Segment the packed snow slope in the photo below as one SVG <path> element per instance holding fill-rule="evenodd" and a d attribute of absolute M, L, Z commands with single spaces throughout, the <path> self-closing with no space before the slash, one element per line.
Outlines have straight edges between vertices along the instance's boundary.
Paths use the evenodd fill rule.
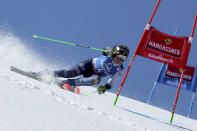
<path fill-rule="evenodd" d="M 32 51 L 30 47 L 25 46 L 27 41 L 23 41 L 11 33 L 0 33 L 0 59 L 1 57 L 0 66 L 0 131 L 64 131 L 66 130 L 71 131 L 126 131 L 168 131 L 197 130 L 197 121 L 175 114 L 173 125 L 165 124 L 169 122 L 171 113 L 153 106 L 120 96 L 116 106 L 112 105 L 116 94 L 108 93 L 108 92 L 102 95 L 98 95 L 97 93 L 92 93 L 97 89 L 92 87 L 80 87 L 82 94 L 78 95 L 61 89 L 54 85 L 49 85 L 23 76 L 10 71 L 10 64 L 22 69 L 34 71 L 42 70 L 46 68 L 51 69 L 55 67 L 49 67 L 42 59 L 42 58 Z"/>

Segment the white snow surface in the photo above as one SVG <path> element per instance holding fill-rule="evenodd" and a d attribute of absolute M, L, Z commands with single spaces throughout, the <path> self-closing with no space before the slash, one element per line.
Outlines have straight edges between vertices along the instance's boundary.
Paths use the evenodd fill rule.
<path fill-rule="evenodd" d="M 108 92 L 102 95 L 99 95 L 93 92 L 97 89 L 92 87 L 80 87 L 82 95 L 78 95 L 61 89 L 54 85 L 49 85 L 23 76 L 10 71 L 10 65 L 13 65 L 21 69 L 35 71 L 41 70 L 48 67 L 44 63 L 44 61 L 34 53 L 29 48 L 25 47 L 25 42 L 10 33 L 0 33 L 0 59 L 1 57 L 0 66 L 0 130 L 3 131 L 110 131 L 168 131 L 197 130 L 197 121 L 186 117 L 175 114 L 172 126 L 164 123 L 169 123 L 171 113 L 162 109 L 134 100 L 121 96 L 119 98 L 116 106 L 112 106 L 116 95 Z M 87 96 L 83 95 L 91 93 L 93 94 Z"/>

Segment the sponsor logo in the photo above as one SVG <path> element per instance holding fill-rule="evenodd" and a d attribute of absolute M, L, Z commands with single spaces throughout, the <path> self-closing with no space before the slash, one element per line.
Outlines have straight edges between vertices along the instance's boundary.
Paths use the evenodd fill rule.
<path fill-rule="evenodd" d="M 181 50 L 170 47 L 168 45 L 172 43 L 172 40 L 171 39 L 167 39 L 163 42 L 165 42 L 165 45 L 151 41 L 148 42 L 147 47 L 151 49 L 155 50 L 159 52 L 164 53 L 168 55 L 179 57 L 181 56 Z"/>
<path fill-rule="evenodd" d="M 105 71 L 107 73 L 109 73 L 112 68 L 112 63 L 104 63 Z"/>
<path fill-rule="evenodd" d="M 169 77 L 176 78 L 180 78 L 181 74 L 179 73 L 173 72 L 168 70 L 166 73 L 167 76 Z M 183 77 L 185 80 L 192 81 L 192 76 L 190 75 L 185 74 Z"/>
<path fill-rule="evenodd" d="M 182 73 L 183 69 L 181 68 L 179 68 L 180 73 Z M 186 69 L 184 69 L 184 74 L 186 71 Z"/>
<path fill-rule="evenodd" d="M 117 72 L 118 72 L 122 69 L 120 67 L 117 67 Z"/>
<path fill-rule="evenodd" d="M 157 60 L 166 62 L 170 63 L 174 63 L 174 62 L 171 57 L 170 59 L 165 58 L 161 55 L 158 55 L 160 56 L 150 53 L 149 52 L 148 57 L 149 57 Z"/>
<path fill-rule="evenodd" d="M 166 82 L 168 85 L 177 86 L 178 88 L 179 82 L 178 80 L 174 81 L 167 80 Z M 186 83 L 182 83 L 181 86 L 181 88 L 183 88 L 187 89 L 187 87 Z"/>
<path fill-rule="evenodd" d="M 183 69 L 181 68 L 179 68 L 179 72 L 182 73 Z"/>
<path fill-rule="evenodd" d="M 164 41 L 166 45 L 168 45 L 172 43 L 173 43 L 171 39 L 169 38 L 165 40 Z"/>

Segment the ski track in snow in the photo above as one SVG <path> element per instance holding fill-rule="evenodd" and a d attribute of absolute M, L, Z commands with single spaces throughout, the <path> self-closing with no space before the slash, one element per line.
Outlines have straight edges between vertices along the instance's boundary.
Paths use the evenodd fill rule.
<path fill-rule="evenodd" d="M 38 85 L 33 82 L 32 83 L 29 81 L 21 81 L 21 79 L 17 79 L 17 77 L 12 77 L 14 76 L 6 72 L 0 72 L 0 78 L 2 78 L 6 79 L 15 84 L 19 85 L 22 89 L 26 89 L 28 91 L 40 91 L 45 96 L 49 96 L 50 99 L 58 101 L 62 103 L 72 105 L 74 108 L 87 111 L 94 113 L 98 115 L 102 115 L 103 116 L 107 119 L 113 120 L 126 126 L 128 126 L 140 131 L 154 131 L 154 129 L 149 128 L 145 127 L 131 119 L 130 120 L 126 120 L 123 118 L 119 116 L 96 109 L 94 106 L 88 105 L 82 102 L 80 102 L 74 101 L 81 95 L 79 95 L 72 93 L 74 95 L 70 98 L 75 99 L 73 100 L 69 99 L 65 94 L 64 96 L 60 93 L 57 92 L 60 90 L 56 90 L 59 88 L 51 88 L 43 89 L 43 87 L 39 87 Z M 187 131 L 187 129 L 182 129 L 175 126 L 172 127 L 175 129 L 181 129 L 181 131 Z M 88 97 L 90 98 L 92 96 L 80 96 L 83 97 Z M 66 93 L 70 93 L 72 92 L 67 92 L 66 90 Z M 43 83 L 38 82 L 41 84 Z M 29 79 L 28 77 L 27 79 Z M 54 84 L 53 86 L 55 86 Z M 47 87 L 47 84 L 46 85 Z"/>
<path fill-rule="evenodd" d="M 130 127 L 140 131 L 154 131 L 154 129 L 149 128 L 142 126 L 139 122 L 135 122 L 132 118 L 125 120 L 125 118 L 115 115 L 117 114 L 108 113 L 104 111 L 101 111 L 89 103 L 87 104 L 81 101 L 77 102 L 78 101 L 78 97 L 86 97 L 91 100 L 91 96 L 85 96 L 72 93 L 71 97 L 72 98 L 68 98 L 65 94 L 61 94 L 59 91 L 63 89 L 56 88 L 52 88 L 48 87 L 46 88 L 42 86 L 39 86 L 39 84 L 46 84 L 36 81 L 36 84 L 34 79 L 32 83 L 31 80 L 31 79 L 27 81 L 23 81 L 19 78 L 18 78 L 14 75 L 9 72 L 0 72 L 0 78 L 2 79 L 6 79 L 12 83 L 19 85 L 23 90 L 32 91 L 38 91 L 42 93 L 43 95 L 48 97 L 48 95 L 50 99 L 58 101 L 64 104 L 68 104 L 79 110 L 83 110 L 88 111 L 95 114 L 100 115 L 106 118 L 107 119 L 117 121 L 122 124 Z M 174 126 L 170 126 L 176 130 L 179 129 L 182 131 L 186 131 L 189 129 L 184 129 Z M 71 93 L 66 91 L 63 93 Z M 46 86 L 48 86 L 47 83 Z M 30 78 L 25 78 L 28 79 Z M 54 86 L 56 85 L 51 85 Z M 49 86 L 51 86 L 50 84 Z M 17 85 L 16 87 L 18 87 Z M 37 83 L 38 82 L 38 85 Z"/>
<path fill-rule="evenodd" d="M 31 92 L 34 91 L 38 91 L 45 96 L 50 98 L 50 99 L 58 101 L 62 103 L 63 104 L 67 104 L 71 105 L 78 110 L 83 110 L 88 111 L 95 114 L 100 115 L 106 118 L 107 119 L 117 121 L 121 124 L 129 127 L 134 128 L 139 131 L 156 131 L 153 129 L 145 127 L 138 122 L 134 122 L 136 121 L 132 118 L 125 120 L 126 119 L 115 114 L 104 112 L 106 111 L 99 111 L 102 109 L 98 109 L 89 103 L 85 103 L 81 100 L 82 101 L 77 102 L 79 99 L 79 97 L 86 97 L 87 99 L 91 99 L 91 96 L 86 96 L 75 94 L 67 91 L 66 90 L 63 94 L 59 91 L 63 89 L 55 88 L 50 88 L 50 86 L 52 87 L 53 86 L 54 87 L 56 85 L 50 85 L 48 86 L 47 84 L 39 82 L 39 81 L 32 80 L 32 83 L 31 80 L 32 79 L 25 81 L 26 80 L 22 81 L 21 79 L 14 75 L 9 72 L 0 72 L 0 78 L 2 79 L 6 79 L 12 83 L 19 85 L 22 88 L 20 89 L 26 90 Z M 176 130 L 187 131 L 191 129 L 181 128 L 179 127 L 175 125 L 176 126 L 170 126 Z M 68 98 L 64 93 L 71 93 L 71 98 Z M 40 87 L 39 84 L 45 84 L 45 86 L 42 85 Z M 24 77 L 26 78 L 24 79 L 30 79 L 28 78 Z M 164 123 L 166 122 L 162 123 L 160 124 L 166 124 Z M 19 87 L 17 86 L 16 86 L 17 88 Z M 46 88 L 44 87 L 47 86 Z"/>
<path fill-rule="evenodd" d="M 84 104 L 77 102 L 75 102 L 70 99 L 63 96 L 54 90 L 48 90 L 42 89 L 38 86 L 34 84 L 29 82 L 25 82 L 17 79 L 5 72 L 1 72 L 3 73 L 0 73 L 0 78 L 4 78 L 15 84 L 20 85 L 20 87 L 24 89 L 28 89 L 30 91 L 41 91 L 45 94 L 47 94 L 53 98 L 51 99 L 54 99 L 60 102 L 67 104 L 69 104 L 78 109 L 90 111 L 90 112 L 95 113 L 99 115 L 101 115 L 108 119 L 115 120 L 122 124 L 127 126 L 131 126 L 132 128 L 136 128 L 137 130 L 144 131 L 153 131 L 152 129 L 144 127 L 132 121 L 126 121 L 122 118 L 106 112 L 100 111 L 94 107 L 89 105 Z M 75 100 L 78 95 L 77 96 L 77 93 L 75 97 L 73 97 Z M 87 96 L 82 96 L 85 97 L 89 97 Z M 68 93 L 70 93 L 69 91 Z"/>

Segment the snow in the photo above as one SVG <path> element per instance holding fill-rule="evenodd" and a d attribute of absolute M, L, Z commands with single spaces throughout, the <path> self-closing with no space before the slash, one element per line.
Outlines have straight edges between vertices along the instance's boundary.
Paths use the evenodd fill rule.
<path fill-rule="evenodd" d="M 119 98 L 116 106 L 112 106 L 116 95 L 108 92 L 102 95 L 95 93 L 96 88 L 90 87 L 80 87 L 82 94 L 78 95 L 61 89 L 54 85 L 49 85 L 23 76 L 10 71 L 8 66 L 14 65 L 25 70 L 40 70 L 47 67 L 43 60 L 39 57 L 27 47 L 25 45 L 23 41 L 12 34 L 1 34 L 0 37 L 1 44 L 0 45 L 0 55 L 1 59 L 0 64 L 0 114 L 0 131 L 64 131 L 66 130 L 71 131 L 77 131 L 81 130 L 86 131 L 110 131 L 108 130 L 117 131 L 169 131 L 192 130 L 197 130 L 197 121 L 180 115 L 175 114 L 173 122 L 173 125 L 165 124 L 165 122 L 168 123 L 171 115 L 171 113 L 162 109 L 134 100 L 121 96 Z"/>

